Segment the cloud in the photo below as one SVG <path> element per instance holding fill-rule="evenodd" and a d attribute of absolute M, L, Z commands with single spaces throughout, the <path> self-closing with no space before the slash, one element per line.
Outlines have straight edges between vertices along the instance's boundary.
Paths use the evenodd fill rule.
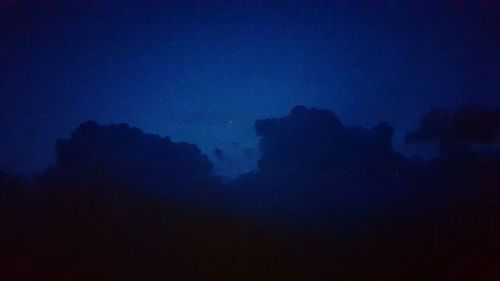
<path fill-rule="evenodd" d="M 331 111 L 299 106 L 283 117 L 258 120 L 255 125 L 260 141 L 261 158 L 257 169 L 232 181 L 213 181 L 212 165 L 194 144 L 172 142 L 169 138 L 148 134 L 125 124 L 104 126 L 92 121 L 81 124 L 68 139 L 57 141 L 57 162 L 31 184 L 25 183 L 15 190 L 1 185 L 18 181 L 13 177 L 0 172 L 0 220 L 3 224 L 0 259 L 7 273 L 19 280 L 64 280 L 68 279 L 89 280 L 97 276 L 111 280 L 159 279 L 164 280 L 238 280 L 244 277 L 257 280 L 324 279 L 382 279 L 387 280 L 424 279 L 425 275 L 441 275 L 445 281 L 459 276 L 469 280 L 489 280 L 488 272 L 497 272 L 495 240 L 500 231 L 496 225 L 500 214 L 496 198 L 500 184 L 500 156 L 497 152 L 457 154 L 444 154 L 429 161 L 408 160 L 393 150 L 391 142 L 394 130 L 389 123 L 383 122 L 372 128 L 347 126 Z M 170 196 L 159 196 L 169 189 L 169 195 L 189 190 L 179 201 Z M 442 119 L 440 113 L 430 119 L 452 120 L 455 113 L 446 113 Z M 473 134 L 473 140 L 484 139 L 485 134 Z M 472 115 L 460 113 L 465 121 Z M 203 189 L 191 188 L 202 185 Z"/>
<path fill-rule="evenodd" d="M 417 130 L 408 134 L 406 138 L 406 143 L 435 142 L 441 150 L 446 150 L 454 148 L 458 146 L 469 146 L 473 144 L 489 144 L 493 142 L 498 138 L 500 127 L 500 110 L 495 110 L 485 106 L 474 104 L 466 104 L 455 110 L 451 109 L 438 108 L 434 108 L 422 117 L 419 126 Z"/>
<path fill-rule="evenodd" d="M 382 123 L 371 129 L 345 126 L 335 114 L 327 110 L 311 109 L 301 106 L 296 106 L 289 115 L 282 118 L 272 118 L 257 121 L 255 125 L 257 134 L 261 139 L 259 145 L 262 155 L 259 165 L 260 169 L 285 168 L 294 168 L 318 172 L 337 171 L 356 169 L 373 170 L 388 166 L 397 156 L 393 150 L 391 142 L 393 134 L 393 128 L 386 122 Z"/>
<path fill-rule="evenodd" d="M 144 133 L 140 130 L 125 124 L 104 126 L 92 121 L 87 121 L 79 126 L 72 134 L 71 138 L 57 141 L 56 147 L 57 161 L 55 166 L 48 173 L 56 173 L 55 178 L 66 178 L 75 181 L 84 181 L 101 177 L 105 177 L 129 186 L 146 187 L 153 187 L 159 189 L 180 189 L 184 187 L 199 184 L 209 180 L 212 176 L 212 164 L 196 145 L 181 142 L 177 143 L 173 142 L 167 137 Z"/>
<path fill-rule="evenodd" d="M 218 148 L 214 149 L 213 153 L 217 159 L 217 160 L 221 161 L 225 159 L 225 155 L 224 151 Z"/>
<path fill-rule="evenodd" d="M 329 224 L 329 220 L 339 222 L 335 227 L 339 230 L 352 231 L 353 227 L 377 212 L 377 208 L 395 208 L 393 202 L 402 202 L 408 195 L 408 189 L 402 188 L 407 181 L 405 165 L 407 161 L 392 148 L 393 128 L 386 121 L 372 128 L 345 125 L 336 114 L 328 110 L 296 106 L 286 116 L 259 120 L 255 124 L 256 133 L 260 138 L 259 145 L 260 155 L 257 170 L 240 177 L 234 183 L 237 187 L 231 189 L 234 207 L 243 213 L 260 221 L 265 221 L 271 218 L 279 221 L 308 227 Z"/>

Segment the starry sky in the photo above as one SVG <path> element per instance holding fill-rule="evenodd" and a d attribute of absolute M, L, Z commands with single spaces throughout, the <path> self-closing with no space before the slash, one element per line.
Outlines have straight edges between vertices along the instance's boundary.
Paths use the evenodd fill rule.
<path fill-rule="evenodd" d="M 225 175 L 235 175 L 254 168 L 258 153 L 254 124 L 257 119 L 285 115 L 297 104 L 331 109 L 348 125 L 373 126 L 381 121 L 388 121 L 396 127 L 395 147 L 405 151 L 400 136 L 416 125 L 420 116 L 434 106 L 452 106 L 467 102 L 497 104 L 500 100 L 500 4 L 496 1 L 255 1 L 76 1 L 0 1 L 0 170 L 28 174 L 40 171 L 54 162 L 54 140 L 67 137 L 76 126 L 89 119 L 104 123 L 128 123 L 145 131 L 197 144 L 215 163 L 218 172 Z M 225 153 L 212 153 L 217 148 Z"/>

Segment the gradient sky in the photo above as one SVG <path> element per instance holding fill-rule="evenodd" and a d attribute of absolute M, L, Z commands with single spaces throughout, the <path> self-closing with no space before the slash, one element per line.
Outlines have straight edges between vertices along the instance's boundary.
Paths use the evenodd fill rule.
<path fill-rule="evenodd" d="M 217 170 L 224 174 L 233 175 L 252 168 L 258 156 L 253 123 L 260 118 L 285 115 L 295 105 L 300 104 L 331 109 L 348 125 L 373 126 L 384 119 L 394 125 L 398 136 L 416 125 L 419 116 L 434 106 L 449 106 L 470 102 L 498 105 L 500 100 L 500 6 L 497 1 L 406 1 L 321 1 L 252 1 L 142 1 L 141 5 L 133 1 L 41 1 L 37 4 L 0 0 L 0 170 L 17 173 L 32 173 L 41 170 L 54 161 L 53 146 L 57 138 L 67 137 L 76 126 L 89 119 L 104 123 L 128 123 L 147 132 L 170 136 L 173 140 L 195 143 L 216 162 Z M 226 157 L 218 161 L 212 152 L 216 148 L 224 149 Z M 399 137 L 395 141 L 396 148 L 401 146 Z"/>

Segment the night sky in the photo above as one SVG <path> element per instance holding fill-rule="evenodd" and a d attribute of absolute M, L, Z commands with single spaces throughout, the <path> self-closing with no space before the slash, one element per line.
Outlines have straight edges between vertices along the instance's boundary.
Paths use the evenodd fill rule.
<path fill-rule="evenodd" d="M 12 173 L 31 173 L 41 171 L 55 160 L 53 145 L 56 139 L 68 137 L 71 131 L 86 120 L 95 120 L 102 124 L 127 123 L 149 132 L 196 144 L 213 160 L 219 173 L 233 175 L 252 169 L 258 156 L 254 122 L 262 118 L 285 115 L 296 105 L 326 108 L 336 113 L 346 124 L 372 127 L 384 119 L 396 127 L 395 147 L 405 150 L 401 136 L 415 127 L 420 116 L 434 106 L 451 106 L 473 101 L 494 106 L 500 99 L 500 5 L 495 1 L 404 1 L 318 1 L 187 1 L 166 1 L 160 4 L 155 1 L 47 1 L 36 4 L 20 1 L 0 1 L 0 169 Z M 213 152 L 217 147 L 223 154 Z"/>
<path fill-rule="evenodd" d="M 32 281 L 145 280 L 288 280 L 398 280 L 491 281 L 500 275 L 500 2 L 496 0 L 343 0 L 333 1 L 257 0 L 237 1 L 193 0 L 165 1 L 91 0 L 0 0 L 0 280 Z"/>

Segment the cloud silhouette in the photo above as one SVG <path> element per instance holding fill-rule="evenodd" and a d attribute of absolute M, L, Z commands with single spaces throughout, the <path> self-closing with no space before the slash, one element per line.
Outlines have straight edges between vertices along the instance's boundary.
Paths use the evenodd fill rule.
<path fill-rule="evenodd" d="M 406 138 L 406 143 L 430 142 L 435 142 L 441 150 L 446 150 L 454 148 L 458 146 L 469 146 L 473 144 L 490 144 L 498 138 L 500 127 L 500 109 L 495 110 L 485 106 L 474 104 L 466 104 L 455 110 L 451 109 L 438 108 L 434 108 L 422 117 L 419 126 L 417 130 L 408 134 Z"/>
<path fill-rule="evenodd" d="M 393 150 L 391 143 L 394 129 L 385 121 L 372 128 L 347 126 L 331 111 L 297 106 L 285 117 L 258 120 L 255 125 L 260 141 L 261 158 L 257 169 L 232 181 L 214 180 L 211 164 L 195 145 L 172 142 L 169 138 L 148 134 L 125 124 L 104 126 L 92 121 L 81 124 L 68 139 L 57 141 L 57 162 L 30 183 L 0 172 L 0 221 L 4 226 L 0 243 L 0 262 L 5 268 L 2 273 L 16 280 L 91 280 L 97 278 L 111 280 L 241 280 L 306 280 L 341 279 L 421 280 L 430 275 L 439 275 L 444 280 L 489 280 L 498 273 L 496 258 L 499 248 L 495 241 L 500 232 L 497 224 L 500 212 L 496 198 L 500 187 L 500 155 L 499 151 L 456 153 L 444 153 L 428 161 L 407 159 Z M 475 143 L 492 141 L 492 110 L 465 107 L 461 112 L 436 112 L 425 116 L 435 128 L 430 138 L 451 138 L 455 141 Z M 182 192 L 182 197 L 170 196 Z"/>
<path fill-rule="evenodd" d="M 213 152 L 217 160 L 221 161 L 225 159 L 225 155 L 224 151 L 218 148 L 215 148 Z"/>
<path fill-rule="evenodd" d="M 84 181 L 106 178 L 118 183 L 130 186 L 168 190 L 181 189 L 185 187 L 202 184 L 211 180 L 212 176 L 212 164 L 196 145 L 185 143 L 174 143 L 169 138 L 145 133 L 138 129 L 125 124 L 103 126 L 93 121 L 87 121 L 79 126 L 72 134 L 70 139 L 58 140 L 56 145 L 57 163 L 46 174 L 58 178 L 69 179 L 73 181 Z"/>
<path fill-rule="evenodd" d="M 255 125 L 257 135 L 261 138 L 259 146 L 262 154 L 259 164 L 260 169 L 286 168 L 285 167 L 318 172 L 337 172 L 356 169 L 368 172 L 381 168 L 388 168 L 398 156 L 392 149 L 393 128 L 386 122 L 380 124 L 371 130 L 359 127 L 351 127 L 343 125 L 338 117 L 328 110 L 310 109 L 303 106 L 296 106 L 287 117 L 266 119 L 257 121 Z"/>

